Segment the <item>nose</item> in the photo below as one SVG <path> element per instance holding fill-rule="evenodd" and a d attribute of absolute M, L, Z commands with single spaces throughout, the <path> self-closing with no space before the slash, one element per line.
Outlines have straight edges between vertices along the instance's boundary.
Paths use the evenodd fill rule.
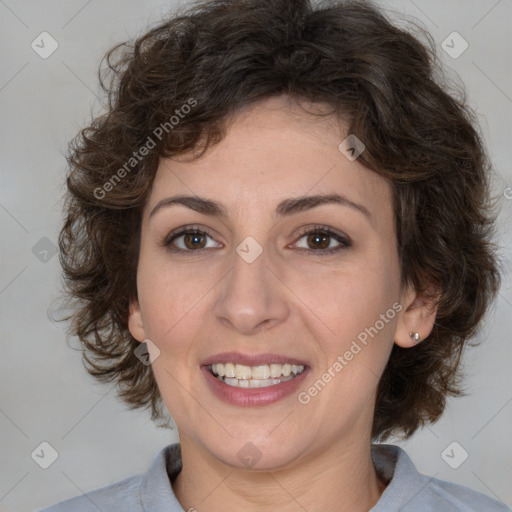
<path fill-rule="evenodd" d="M 222 322 L 244 335 L 256 334 L 263 329 L 271 327 L 285 321 L 289 314 L 289 305 L 286 299 L 286 287 L 269 265 L 265 250 L 261 255 L 250 264 L 235 252 L 232 269 L 219 285 L 219 294 L 214 307 L 215 316 Z"/>

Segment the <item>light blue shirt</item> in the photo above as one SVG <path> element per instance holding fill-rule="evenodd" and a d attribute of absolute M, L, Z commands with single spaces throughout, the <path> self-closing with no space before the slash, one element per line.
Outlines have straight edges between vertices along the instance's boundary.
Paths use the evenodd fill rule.
<path fill-rule="evenodd" d="M 419 474 L 412 461 L 403 449 L 397 446 L 382 444 L 372 445 L 372 458 L 377 472 L 388 484 L 380 499 L 370 512 L 510 512 L 509 508 L 499 501 L 460 485 Z M 100 488 L 79 496 L 62 501 L 39 512 L 124 512 L 184 512 L 173 491 L 171 483 L 181 469 L 181 453 L 179 443 L 164 447 L 153 460 L 147 472 L 133 476 L 108 486 Z"/>

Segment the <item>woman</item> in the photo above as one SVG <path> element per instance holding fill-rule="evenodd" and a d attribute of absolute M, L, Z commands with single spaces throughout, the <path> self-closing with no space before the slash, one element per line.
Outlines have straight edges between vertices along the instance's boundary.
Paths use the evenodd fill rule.
<path fill-rule="evenodd" d="M 153 421 L 164 419 L 164 404 L 178 427 L 180 443 L 164 447 L 146 473 L 52 506 L 45 512 L 98 510 L 148 511 L 301 510 L 345 511 L 508 510 L 502 503 L 467 488 L 420 474 L 402 448 L 379 443 L 393 434 L 408 438 L 420 427 L 441 417 L 448 396 L 460 394 L 458 369 L 463 348 L 475 334 L 501 284 L 492 239 L 495 216 L 489 196 L 489 164 L 471 111 L 435 81 L 435 51 L 393 25 L 375 8 L 364 2 L 340 2 L 314 8 L 307 0 L 234 0 L 205 2 L 149 31 L 132 46 L 120 45 L 106 55 L 112 81 L 102 83 L 110 98 L 109 111 L 80 133 L 69 154 L 67 218 L 60 237 L 61 259 L 73 308 L 72 329 L 84 345 L 89 372 L 103 381 L 118 382 L 120 396 L 131 407 L 151 407 Z"/>

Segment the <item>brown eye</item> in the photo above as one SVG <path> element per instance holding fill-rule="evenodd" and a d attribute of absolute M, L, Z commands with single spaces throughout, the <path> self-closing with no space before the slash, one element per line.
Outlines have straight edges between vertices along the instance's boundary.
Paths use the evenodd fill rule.
<path fill-rule="evenodd" d="M 329 247 L 330 240 L 331 236 L 329 234 L 321 232 L 315 232 L 308 235 L 307 240 L 312 249 L 325 249 Z"/>
<path fill-rule="evenodd" d="M 178 252 L 191 252 L 218 247 L 209 234 L 199 229 L 183 229 L 178 232 L 171 233 L 165 240 L 162 245 L 166 247 L 171 251 Z M 210 239 L 213 242 L 209 242 Z"/>
<path fill-rule="evenodd" d="M 352 245 L 349 239 L 333 231 L 329 228 L 321 226 L 315 226 L 314 229 L 307 229 L 302 232 L 300 237 L 296 244 L 299 248 L 314 254 L 323 255 L 328 255 L 348 248 Z M 305 242 L 299 242 L 305 238 Z"/>
<path fill-rule="evenodd" d="M 185 245 L 188 249 L 192 249 L 203 248 L 206 244 L 206 238 L 203 234 L 199 233 L 189 233 L 184 235 L 183 236 L 183 240 Z"/>

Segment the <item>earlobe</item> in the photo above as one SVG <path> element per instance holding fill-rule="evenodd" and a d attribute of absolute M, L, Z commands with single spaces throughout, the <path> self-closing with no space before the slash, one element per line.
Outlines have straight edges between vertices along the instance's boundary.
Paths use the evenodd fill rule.
<path fill-rule="evenodd" d="M 440 294 L 438 293 L 435 300 L 422 295 L 410 287 L 403 300 L 403 308 L 399 314 L 397 326 L 394 339 L 396 344 L 403 348 L 410 348 L 420 343 L 427 338 L 430 334 L 434 325 L 437 313 L 437 306 L 436 302 L 439 298 Z"/>
<path fill-rule="evenodd" d="M 140 306 L 137 299 L 132 298 L 129 304 L 128 327 L 131 335 L 136 339 L 142 343 L 147 337 L 144 328 Z"/>

